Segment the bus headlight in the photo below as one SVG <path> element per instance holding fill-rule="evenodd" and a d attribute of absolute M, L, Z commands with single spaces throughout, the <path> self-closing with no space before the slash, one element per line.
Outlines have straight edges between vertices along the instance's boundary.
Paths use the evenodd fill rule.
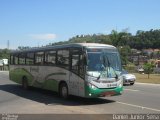
<path fill-rule="evenodd" d="M 121 84 L 120 82 L 119 87 L 122 87 L 122 83 Z"/>
<path fill-rule="evenodd" d="M 87 77 L 88 81 L 92 81 L 97 79 L 96 78 L 91 76 L 89 76 Z"/>
<path fill-rule="evenodd" d="M 119 87 L 122 87 L 123 85 L 123 80 L 121 78 L 119 82 Z"/>
<path fill-rule="evenodd" d="M 98 88 L 94 85 L 90 83 L 88 83 L 88 85 L 90 88 L 95 90 L 96 89 Z"/>

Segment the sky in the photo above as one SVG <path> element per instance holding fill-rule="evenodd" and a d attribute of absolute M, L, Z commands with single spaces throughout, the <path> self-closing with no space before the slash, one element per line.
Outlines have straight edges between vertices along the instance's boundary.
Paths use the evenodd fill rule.
<path fill-rule="evenodd" d="M 9 49 L 15 49 L 19 46 L 28 46 L 35 47 L 44 45 L 60 41 L 65 41 L 77 35 L 98 34 L 110 34 L 113 29 L 119 31 L 119 32 L 127 28 L 128 32 L 135 34 L 137 30 L 142 30 L 147 31 L 151 29 L 160 29 L 160 0 L 0 0 L 0 48 L 7 48 L 7 41 L 9 41 Z"/>

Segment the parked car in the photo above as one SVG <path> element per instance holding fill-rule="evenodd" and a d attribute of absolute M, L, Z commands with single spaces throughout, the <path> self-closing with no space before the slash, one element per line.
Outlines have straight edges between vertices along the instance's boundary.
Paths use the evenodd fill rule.
<path fill-rule="evenodd" d="M 126 70 L 122 70 L 121 75 L 123 78 L 123 83 L 124 85 L 127 84 L 133 85 L 134 84 L 136 80 L 136 76 L 132 74 L 129 74 Z"/>
<path fill-rule="evenodd" d="M 138 72 L 140 73 L 144 73 L 144 70 L 142 66 L 138 66 L 137 69 Z"/>

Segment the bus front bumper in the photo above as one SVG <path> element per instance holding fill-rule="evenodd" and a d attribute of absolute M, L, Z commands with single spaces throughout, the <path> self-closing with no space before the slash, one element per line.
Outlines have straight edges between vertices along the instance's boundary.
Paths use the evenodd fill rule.
<path fill-rule="evenodd" d="M 112 96 L 121 95 L 123 91 L 123 86 L 114 88 L 102 88 L 104 89 L 99 88 L 93 89 L 88 86 L 86 86 L 86 97 L 88 98 L 103 97 L 108 96 Z"/>

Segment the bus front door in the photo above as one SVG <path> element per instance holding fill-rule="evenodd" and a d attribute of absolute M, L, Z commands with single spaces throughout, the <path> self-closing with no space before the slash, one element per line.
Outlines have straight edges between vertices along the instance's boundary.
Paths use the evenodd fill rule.
<path fill-rule="evenodd" d="M 78 94 L 78 89 L 79 91 L 78 87 L 79 88 L 78 84 L 78 80 L 77 75 L 73 74 L 75 73 L 70 72 L 70 73 L 69 77 L 70 75 L 69 82 L 70 87 L 69 85 L 70 90 L 69 88 L 70 94 L 75 95 L 77 96 Z"/>

